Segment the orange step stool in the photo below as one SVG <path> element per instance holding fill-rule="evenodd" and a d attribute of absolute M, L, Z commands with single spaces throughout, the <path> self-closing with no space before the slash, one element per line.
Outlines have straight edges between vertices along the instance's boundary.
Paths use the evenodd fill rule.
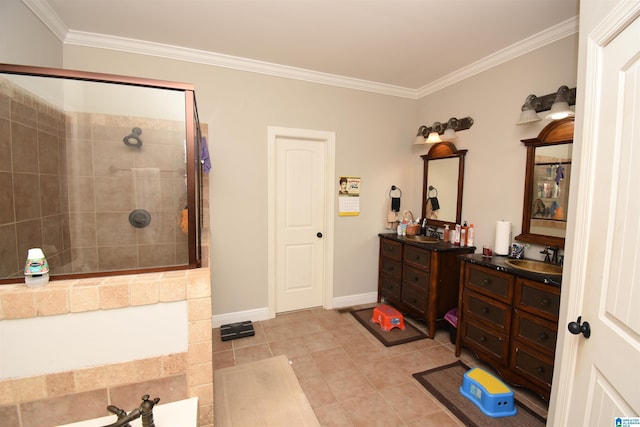
<path fill-rule="evenodd" d="M 396 327 L 402 330 L 406 329 L 405 328 L 404 319 L 402 314 L 391 306 L 384 304 L 382 304 L 373 309 L 372 322 L 379 324 L 384 331 L 388 331 Z"/>

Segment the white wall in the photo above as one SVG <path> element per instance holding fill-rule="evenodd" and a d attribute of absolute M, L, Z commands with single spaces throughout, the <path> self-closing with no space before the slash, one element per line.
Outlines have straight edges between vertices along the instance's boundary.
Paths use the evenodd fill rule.
<path fill-rule="evenodd" d="M 0 62 L 4 63 L 37 66 L 62 68 L 62 43 L 29 9 L 25 7 L 21 0 L 0 0 Z"/>
<path fill-rule="evenodd" d="M 576 86 L 578 37 L 574 35 L 537 50 L 420 99 L 418 103 L 418 121 L 429 126 L 436 121 L 446 121 L 451 117 L 471 116 L 475 121 L 471 129 L 459 132 L 456 146 L 460 149 L 467 149 L 462 219 L 474 224 L 476 233 L 475 247 L 494 243 L 496 220 L 512 221 L 512 233 L 514 237 L 521 232 L 526 150 L 520 140 L 534 137 L 551 121 L 547 120 L 520 126 L 516 126 L 522 105 L 529 94 L 544 95 L 555 93 L 560 86 L 566 85 L 572 88 Z M 526 252 L 527 257 L 541 259 L 540 247 L 532 246 Z M 416 158 L 413 169 L 417 171 L 420 163 Z"/>

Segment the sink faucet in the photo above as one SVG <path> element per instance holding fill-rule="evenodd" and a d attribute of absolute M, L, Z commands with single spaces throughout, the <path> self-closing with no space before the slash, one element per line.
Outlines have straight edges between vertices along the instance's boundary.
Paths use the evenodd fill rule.
<path fill-rule="evenodd" d="M 144 427 L 155 427 L 153 416 L 153 406 L 161 400 L 157 398 L 150 400 L 149 395 L 145 395 L 141 397 L 143 401 L 139 407 L 133 410 L 128 414 L 123 410 L 113 405 L 109 405 L 107 408 L 108 411 L 116 415 L 118 420 L 114 423 L 103 427 L 131 427 L 129 422 L 141 417 L 142 425 Z"/>
<path fill-rule="evenodd" d="M 544 250 L 540 252 L 541 254 L 545 255 L 545 257 L 544 262 L 556 264 L 559 264 L 558 255 L 559 247 L 557 246 L 546 246 Z"/>

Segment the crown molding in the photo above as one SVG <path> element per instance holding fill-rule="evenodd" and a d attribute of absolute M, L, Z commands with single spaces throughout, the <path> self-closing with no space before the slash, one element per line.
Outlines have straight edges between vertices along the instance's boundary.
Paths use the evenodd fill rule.
<path fill-rule="evenodd" d="M 37 18 L 41 20 L 45 26 L 47 26 L 60 41 L 64 42 L 66 35 L 69 30 L 65 23 L 64 23 L 46 0 L 22 0 L 23 3 L 35 14 Z"/>
<path fill-rule="evenodd" d="M 416 91 L 412 89 L 325 73 L 250 59 L 176 46 L 100 34 L 70 30 L 67 34 L 64 43 L 70 45 L 108 49 L 160 57 L 263 74 L 346 88 L 359 90 L 412 99 L 416 99 Z"/>
<path fill-rule="evenodd" d="M 414 89 L 298 68 L 211 52 L 108 35 L 70 30 L 59 17 L 46 0 L 21 0 L 64 44 L 114 50 L 160 57 L 286 78 L 411 99 L 418 99 L 428 95 L 513 59 L 578 32 L 578 16 L 574 17 L 510 46 L 432 82 L 418 89 Z"/>
<path fill-rule="evenodd" d="M 578 32 L 578 17 L 576 16 L 567 20 L 523 40 L 509 46 L 497 52 L 434 81 L 418 89 L 417 94 L 418 99 L 445 88 L 494 67 L 569 36 Z"/>

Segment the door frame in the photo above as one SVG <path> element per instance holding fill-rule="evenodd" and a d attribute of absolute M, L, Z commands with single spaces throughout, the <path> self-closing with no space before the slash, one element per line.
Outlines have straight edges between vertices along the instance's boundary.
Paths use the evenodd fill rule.
<path fill-rule="evenodd" d="M 330 310 L 333 306 L 333 278 L 334 256 L 334 222 L 335 190 L 335 132 L 283 127 L 267 126 L 267 197 L 268 201 L 267 222 L 267 260 L 268 318 L 274 318 L 276 314 L 276 223 L 275 211 L 276 207 L 276 167 L 275 163 L 276 153 L 276 142 L 278 138 L 288 138 L 303 139 L 312 142 L 317 142 L 325 145 L 325 153 L 324 214 L 325 222 L 323 232 L 324 269 L 323 292 L 323 308 Z"/>
<path fill-rule="evenodd" d="M 584 38 L 586 44 L 583 50 L 585 54 L 583 79 L 578 86 L 578 98 L 582 108 L 577 109 L 574 141 L 580 141 L 579 173 L 570 190 L 572 198 L 569 202 L 572 207 L 568 223 L 572 224 L 567 230 L 567 245 L 565 251 L 565 272 L 563 276 L 562 291 L 558 329 L 558 336 L 552 392 L 550 398 L 549 416 L 547 422 L 549 426 L 561 426 L 570 425 L 569 414 L 570 401 L 574 393 L 574 378 L 580 373 L 576 371 L 576 363 L 583 340 L 567 333 L 567 324 L 581 314 L 586 292 L 600 292 L 600 289 L 589 289 L 585 288 L 589 247 L 593 244 L 590 239 L 590 227 L 594 194 L 593 185 L 595 165 L 598 160 L 596 148 L 598 145 L 596 128 L 599 124 L 600 99 L 598 99 L 600 88 L 594 85 L 601 80 L 595 77 L 600 76 L 601 49 L 611 42 L 613 38 L 634 21 L 640 13 L 640 1 L 630 3 L 620 2 Z"/>

